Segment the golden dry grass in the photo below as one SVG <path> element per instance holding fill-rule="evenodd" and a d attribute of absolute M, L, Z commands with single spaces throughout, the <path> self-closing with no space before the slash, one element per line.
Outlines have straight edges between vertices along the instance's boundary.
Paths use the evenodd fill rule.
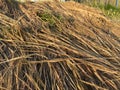
<path fill-rule="evenodd" d="M 99 11 L 93 8 L 86 6 L 73 2 L 60 3 L 56 2 L 26 3 L 8 2 L 8 0 L 0 0 L 0 61 L 0 90 L 119 90 L 120 88 L 120 36 L 119 29 L 120 31 L 120 26 L 105 18 L 103 14 Z"/>

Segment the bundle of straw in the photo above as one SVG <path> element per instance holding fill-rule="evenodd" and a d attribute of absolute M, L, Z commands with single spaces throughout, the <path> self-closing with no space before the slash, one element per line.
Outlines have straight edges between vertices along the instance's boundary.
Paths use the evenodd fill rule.
<path fill-rule="evenodd" d="M 114 24 L 109 20 L 103 16 L 101 12 L 93 8 L 73 2 L 60 3 L 56 2 L 27 3 L 20 3 L 12 1 L 6 0 L 0 0 L 0 90 L 120 90 L 120 35 L 119 31 L 120 27 L 118 25 Z"/>

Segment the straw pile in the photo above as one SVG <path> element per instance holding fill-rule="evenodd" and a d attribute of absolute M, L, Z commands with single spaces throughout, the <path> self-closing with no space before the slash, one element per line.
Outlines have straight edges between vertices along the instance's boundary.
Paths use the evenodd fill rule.
<path fill-rule="evenodd" d="M 120 34 L 119 29 L 120 31 L 120 26 L 119 26 L 106 18 L 104 16 L 101 12 L 93 8 L 86 6 L 73 2 L 60 3 L 58 2 L 52 2 L 30 3 L 32 2 L 24 3 L 20 3 L 8 0 L 0 0 L 0 90 L 120 90 Z"/>

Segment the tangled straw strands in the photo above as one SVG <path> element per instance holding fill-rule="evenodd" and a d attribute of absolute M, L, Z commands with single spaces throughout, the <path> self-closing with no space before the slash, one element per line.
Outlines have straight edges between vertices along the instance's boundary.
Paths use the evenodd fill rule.
<path fill-rule="evenodd" d="M 20 3 L 12 1 L 4 0 L 0 0 L 0 90 L 120 90 L 120 35 L 119 31 L 120 27 L 111 21 L 104 17 L 104 15 L 99 11 L 93 8 L 73 2 L 68 2 L 64 3 L 60 2 L 52 2 L 30 3 L 32 2 L 24 3 Z"/>

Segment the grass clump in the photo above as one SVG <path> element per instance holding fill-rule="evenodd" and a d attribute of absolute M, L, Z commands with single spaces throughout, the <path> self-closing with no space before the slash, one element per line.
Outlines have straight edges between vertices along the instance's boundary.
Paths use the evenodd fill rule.
<path fill-rule="evenodd" d="M 112 6 L 114 5 L 108 4 L 104 5 L 99 3 L 92 3 L 94 4 L 90 4 L 90 6 L 95 7 L 101 9 L 106 16 L 113 20 L 115 19 L 119 19 L 120 21 L 120 7 Z M 88 5 L 89 5 L 89 4 L 88 3 Z"/>
<path fill-rule="evenodd" d="M 115 18 L 119 18 L 120 20 L 120 8 L 118 7 L 113 6 L 113 5 L 108 4 L 106 5 L 102 6 L 104 5 L 98 5 L 98 7 L 104 11 L 106 15 L 110 17 L 111 19 L 117 17 Z"/>
<path fill-rule="evenodd" d="M 54 24 L 56 23 L 53 17 L 53 15 L 48 12 L 43 12 L 41 13 L 37 13 L 38 16 L 44 21 L 48 23 L 51 27 L 56 25 Z"/>

